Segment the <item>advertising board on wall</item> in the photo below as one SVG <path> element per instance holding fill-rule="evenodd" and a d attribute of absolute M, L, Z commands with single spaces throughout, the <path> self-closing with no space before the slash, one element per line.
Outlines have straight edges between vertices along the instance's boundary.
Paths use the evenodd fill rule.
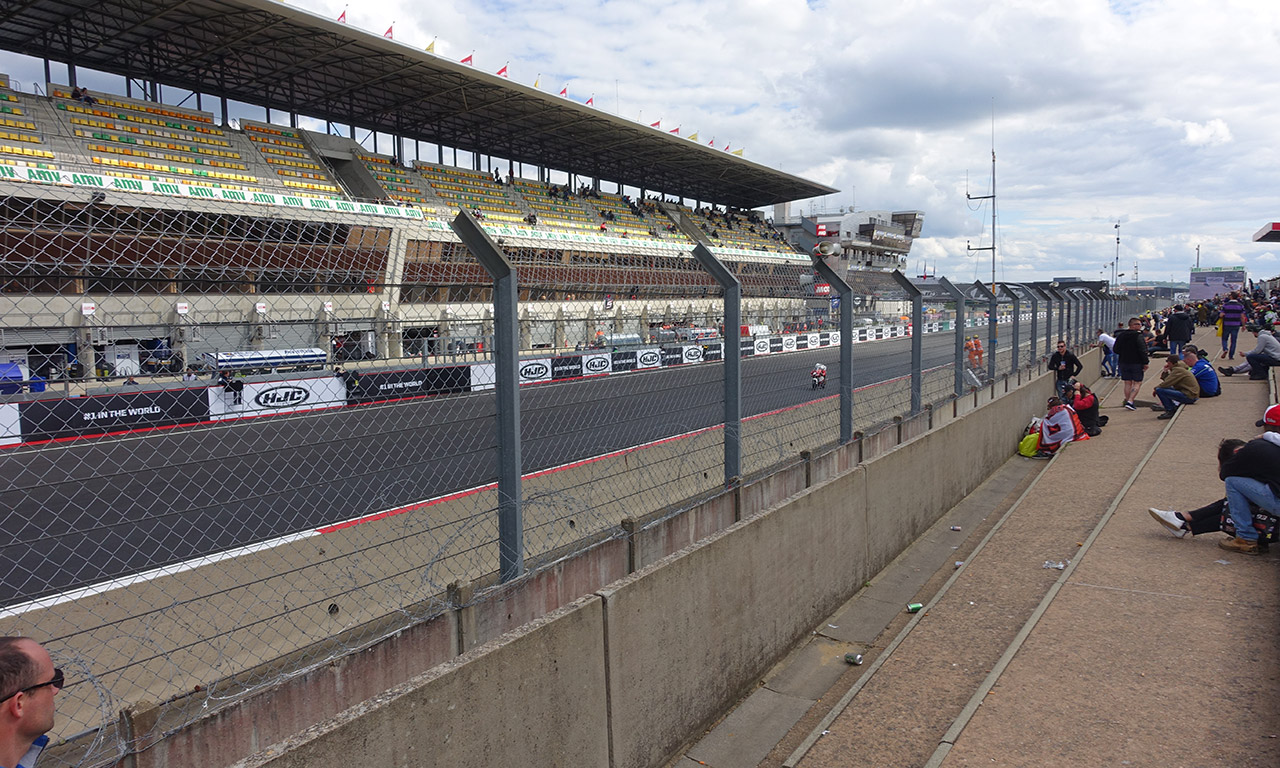
<path fill-rule="evenodd" d="M 321 378 L 243 383 L 241 391 L 227 391 L 221 386 L 212 386 L 207 388 L 208 407 L 210 416 L 213 420 L 298 412 L 345 405 L 347 398 L 347 386 L 341 378 L 334 376 L 325 376 Z"/>
<path fill-rule="evenodd" d="M 28 401 L 18 405 L 22 440 L 33 441 L 91 434 L 97 434 L 205 421 L 209 419 L 210 412 L 204 389 L 174 389 L 123 393 L 97 396 Z"/>

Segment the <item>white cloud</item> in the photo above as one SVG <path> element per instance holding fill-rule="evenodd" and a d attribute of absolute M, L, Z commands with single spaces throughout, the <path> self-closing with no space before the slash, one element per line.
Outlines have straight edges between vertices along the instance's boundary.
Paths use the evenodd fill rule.
<path fill-rule="evenodd" d="M 969 210 L 964 194 L 988 188 L 994 110 L 1003 278 L 1028 279 L 1073 273 L 1092 276 L 1115 257 L 1115 221 L 1121 221 L 1121 263 L 1147 277 L 1184 277 L 1199 242 L 1204 266 L 1252 262 L 1274 270 L 1274 253 L 1249 238 L 1265 221 L 1280 220 L 1274 177 L 1280 158 L 1274 139 L 1280 101 L 1279 4 L 1260 0 L 1143 0 L 1131 2 L 1036 0 L 907 0 L 882 4 L 861 0 L 651 0 L 553 0 L 544 3 L 368 0 L 348 8 L 349 24 L 379 35 L 395 20 L 395 39 L 422 48 L 435 37 L 437 54 L 457 60 L 474 50 L 477 69 L 493 72 L 509 60 L 511 79 L 555 92 L 565 83 L 580 101 L 594 92 L 598 109 L 673 127 L 745 148 L 748 159 L 842 189 L 814 206 L 925 210 L 924 238 L 916 244 L 911 262 L 926 261 L 967 280 L 987 273 L 964 243 L 989 236 L 989 212 Z M 343 0 L 296 0 L 295 4 L 331 19 L 343 11 Z M 0 70 L 21 77 L 1 54 Z M 41 79 L 27 61 L 28 82 Z"/>

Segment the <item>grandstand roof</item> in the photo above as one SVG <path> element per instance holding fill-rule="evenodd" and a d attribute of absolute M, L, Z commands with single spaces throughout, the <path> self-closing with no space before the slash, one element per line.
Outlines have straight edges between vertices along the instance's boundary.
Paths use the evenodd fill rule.
<path fill-rule="evenodd" d="M 617 182 L 649 190 L 747 208 L 829 194 L 836 190 L 429 53 L 271 0 L 15 0 L 0 10 L 0 48 L 286 111 Z"/>

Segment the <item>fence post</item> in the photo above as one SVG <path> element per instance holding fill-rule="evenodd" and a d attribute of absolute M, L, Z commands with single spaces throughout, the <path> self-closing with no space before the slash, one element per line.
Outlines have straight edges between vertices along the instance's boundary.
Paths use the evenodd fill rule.
<path fill-rule="evenodd" d="M 1010 373 L 1017 370 L 1020 347 L 1020 319 L 1021 305 L 1020 294 L 1013 289 L 1006 283 L 999 286 L 1001 291 L 1012 300 L 1012 317 L 1011 360 Z"/>
<path fill-rule="evenodd" d="M 693 248 L 693 255 L 724 291 L 724 376 L 723 391 L 724 411 L 724 476 L 726 488 L 738 484 L 741 473 L 741 284 L 729 269 L 715 257 L 706 245 L 700 242 Z"/>
<path fill-rule="evenodd" d="M 494 280 L 494 315 L 493 348 L 498 467 L 499 572 L 502 583 L 512 580 L 524 574 L 523 522 L 522 513 L 519 364 L 519 330 L 517 273 L 501 250 L 469 212 L 461 209 L 451 224 L 453 230 Z"/>
<path fill-rule="evenodd" d="M 964 394 L 964 345 L 966 328 L 965 323 L 965 295 L 945 277 L 939 277 L 939 283 L 950 295 L 956 306 L 956 328 L 954 338 L 954 391 L 957 396 Z"/>
<path fill-rule="evenodd" d="M 840 431 L 839 443 L 844 446 L 853 440 L 853 369 L 852 358 L 853 336 L 853 292 L 851 286 L 817 253 L 811 255 L 812 266 L 840 297 L 840 385 L 839 389 Z"/>
<path fill-rule="evenodd" d="M 913 284 L 898 270 L 894 270 L 891 274 L 900 288 L 909 295 L 912 305 L 911 315 L 912 323 L 911 380 L 911 415 L 919 413 L 922 408 L 922 380 L 923 364 L 922 360 L 923 340 L 923 306 L 922 291 Z"/>

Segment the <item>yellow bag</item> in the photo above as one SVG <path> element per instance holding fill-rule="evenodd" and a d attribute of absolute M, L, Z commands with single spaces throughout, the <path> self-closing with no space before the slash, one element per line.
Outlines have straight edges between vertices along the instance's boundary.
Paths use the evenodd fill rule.
<path fill-rule="evenodd" d="M 1034 457 L 1039 449 L 1039 442 L 1040 436 L 1038 431 L 1035 433 L 1026 435 L 1020 442 L 1018 450 L 1019 454 L 1025 457 Z"/>
<path fill-rule="evenodd" d="M 1223 336 L 1223 321 L 1220 317 L 1216 324 L 1216 336 L 1219 338 Z"/>

